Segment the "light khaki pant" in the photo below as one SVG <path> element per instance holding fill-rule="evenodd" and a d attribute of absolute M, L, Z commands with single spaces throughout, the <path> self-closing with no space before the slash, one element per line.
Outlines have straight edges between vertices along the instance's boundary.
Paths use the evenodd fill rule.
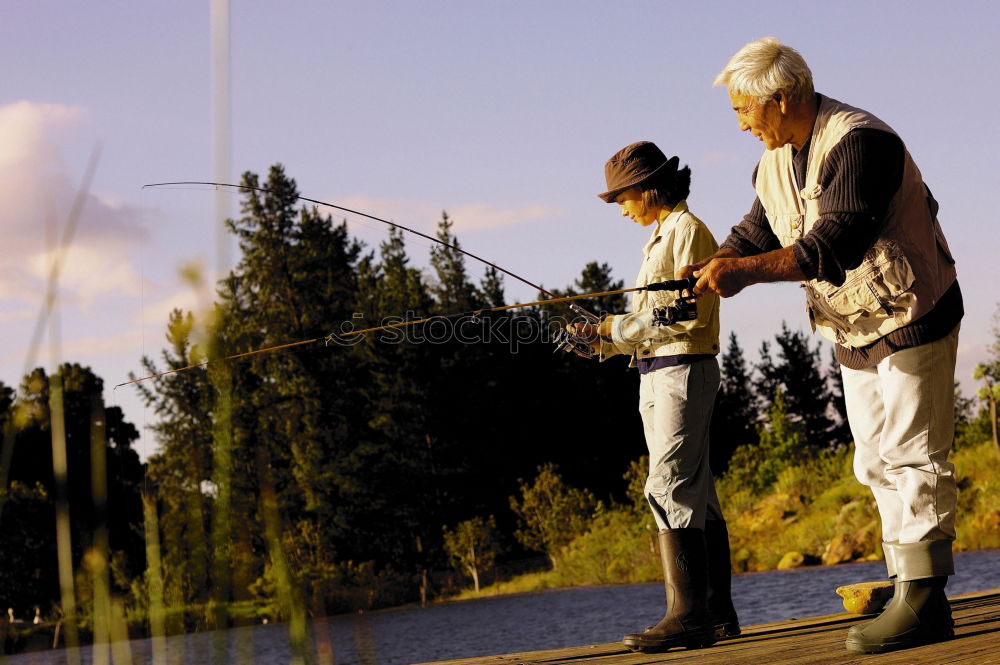
<path fill-rule="evenodd" d="M 706 519 L 722 520 L 723 517 L 709 464 L 709 426 L 715 399 L 720 383 L 720 373 L 717 361 L 713 358 L 679 366 L 662 368 L 641 376 L 639 405 L 649 456 L 649 472 L 645 488 L 645 494 L 659 529 L 697 528 L 704 529 Z"/>
<path fill-rule="evenodd" d="M 938 341 L 893 353 L 872 368 L 863 370 L 842 369 L 845 398 L 849 422 L 855 441 L 854 472 L 860 482 L 871 488 L 881 517 L 883 540 L 906 544 L 929 540 L 953 540 L 955 536 L 955 510 L 957 495 L 953 464 L 947 461 L 954 438 L 954 377 L 959 329 L 957 325 L 950 334 Z"/>

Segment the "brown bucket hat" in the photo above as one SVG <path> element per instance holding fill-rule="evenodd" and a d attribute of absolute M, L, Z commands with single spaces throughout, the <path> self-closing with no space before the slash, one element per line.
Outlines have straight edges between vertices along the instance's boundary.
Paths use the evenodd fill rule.
<path fill-rule="evenodd" d="M 612 203 L 618 195 L 630 188 L 638 185 L 656 174 L 666 175 L 677 170 L 679 159 L 676 155 L 668 160 L 664 154 L 654 143 L 647 141 L 639 141 L 623 148 L 610 158 L 605 166 L 605 172 L 608 191 L 598 195 L 605 202 Z"/>

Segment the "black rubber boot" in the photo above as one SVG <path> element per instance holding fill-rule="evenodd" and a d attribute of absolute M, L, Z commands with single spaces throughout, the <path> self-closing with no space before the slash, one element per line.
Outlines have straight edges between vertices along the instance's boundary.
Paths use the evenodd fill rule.
<path fill-rule="evenodd" d="M 738 617 L 731 597 L 731 559 L 728 532 L 725 520 L 707 520 L 705 526 L 705 537 L 707 550 L 708 578 L 707 604 L 711 620 L 714 626 L 716 639 L 736 637 L 741 633 Z"/>
<path fill-rule="evenodd" d="M 688 528 L 660 531 L 659 538 L 661 561 L 664 572 L 667 610 L 660 622 L 642 632 L 626 635 L 622 641 L 630 650 L 646 652 L 662 651 L 675 647 L 698 648 L 709 646 L 715 641 L 715 632 L 707 608 L 707 561 L 704 531 L 700 529 Z"/>
<path fill-rule="evenodd" d="M 954 633 L 954 624 L 949 603 L 944 590 L 949 575 L 954 573 L 951 552 L 951 541 L 923 541 L 917 543 L 892 546 L 896 576 L 893 599 L 879 617 L 870 622 L 852 627 L 849 631 L 845 646 L 849 651 L 863 653 L 881 653 L 950 639 Z"/>

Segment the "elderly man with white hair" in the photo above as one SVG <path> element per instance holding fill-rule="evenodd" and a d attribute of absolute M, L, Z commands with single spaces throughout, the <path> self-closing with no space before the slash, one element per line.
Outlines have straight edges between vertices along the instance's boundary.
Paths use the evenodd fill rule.
<path fill-rule="evenodd" d="M 744 45 L 730 60 L 714 83 L 726 86 L 740 127 L 763 142 L 765 149 L 752 179 L 757 196 L 751 209 L 711 259 L 681 269 L 680 276 L 697 275 L 696 292 L 732 296 L 751 284 L 799 280 L 804 288 L 811 327 L 833 342 L 842 371 L 848 418 L 855 441 L 854 471 L 860 482 L 872 489 L 880 515 L 888 574 L 895 586 L 894 598 L 879 618 L 851 629 L 845 646 L 853 652 L 883 652 L 951 638 L 954 624 L 944 587 L 953 570 L 952 550 L 957 493 L 953 466 L 948 460 L 954 433 L 954 372 L 959 326 L 964 310 L 953 259 L 937 219 L 938 205 L 899 136 L 880 118 L 814 91 L 811 72 L 800 53 L 770 37 Z"/>

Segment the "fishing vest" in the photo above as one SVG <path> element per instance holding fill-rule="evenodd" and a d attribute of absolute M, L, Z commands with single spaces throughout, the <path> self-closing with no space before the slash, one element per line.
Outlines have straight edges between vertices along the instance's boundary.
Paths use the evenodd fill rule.
<path fill-rule="evenodd" d="M 844 284 L 838 285 L 816 279 L 803 282 L 811 328 L 836 343 L 848 347 L 868 346 L 887 334 L 916 320 L 930 311 L 956 278 L 955 263 L 931 205 L 930 195 L 914 162 L 904 145 L 904 170 L 901 184 L 889 204 L 880 233 L 857 267 L 847 271 Z M 855 128 L 869 128 L 896 134 L 889 126 L 871 114 L 822 95 L 809 148 L 804 188 L 797 187 L 791 144 L 765 152 L 758 166 L 755 188 L 772 230 L 784 248 L 792 245 L 810 231 L 820 218 L 819 202 L 824 190 L 819 183 L 828 155 L 846 134 Z"/>

